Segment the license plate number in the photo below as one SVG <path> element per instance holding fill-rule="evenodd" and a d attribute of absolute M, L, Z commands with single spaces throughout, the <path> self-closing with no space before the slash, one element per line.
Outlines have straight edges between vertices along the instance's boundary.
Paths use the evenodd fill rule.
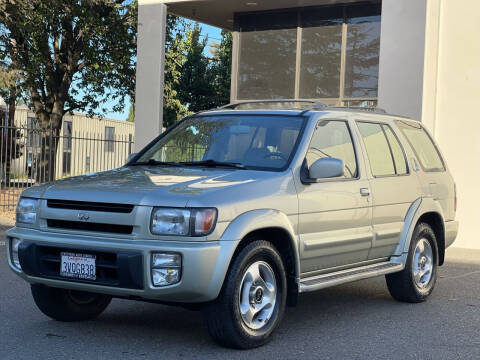
<path fill-rule="evenodd" d="M 84 254 L 71 253 L 61 252 L 61 260 L 60 275 L 64 277 L 74 278 L 88 280 L 96 280 L 96 258 L 94 255 Z"/>

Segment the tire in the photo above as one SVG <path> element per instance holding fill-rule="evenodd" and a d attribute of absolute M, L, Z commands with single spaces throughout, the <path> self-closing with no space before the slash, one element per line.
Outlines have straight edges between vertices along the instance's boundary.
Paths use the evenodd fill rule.
<path fill-rule="evenodd" d="M 31 287 L 32 296 L 37 306 L 44 314 L 53 319 L 60 321 L 68 322 L 90 320 L 97 318 L 107 307 L 111 301 L 111 297 L 106 295 L 55 288 L 37 284 L 32 284 Z"/>
<path fill-rule="evenodd" d="M 218 299 L 205 307 L 203 311 L 204 318 L 208 331 L 215 341 L 222 346 L 239 349 L 247 349 L 261 346 L 270 340 L 272 334 L 279 324 L 285 311 L 287 288 L 285 269 L 281 256 L 272 244 L 266 241 L 258 240 L 247 245 L 233 260 L 227 274 Z"/>
<path fill-rule="evenodd" d="M 392 297 L 398 301 L 412 303 L 419 303 L 425 301 L 434 289 L 437 278 L 438 260 L 438 249 L 435 234 L 431 227 L 425 223 L 419 223 L 416 227 L 413 233 L 405 268 L 402 272 L 386 275 L 386 280 L 389 291 Z"/>

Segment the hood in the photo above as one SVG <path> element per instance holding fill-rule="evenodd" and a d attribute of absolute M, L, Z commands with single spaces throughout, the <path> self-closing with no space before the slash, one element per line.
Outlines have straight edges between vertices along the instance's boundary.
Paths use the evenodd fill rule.
<path fill-rule="evenodd" d="M 211 168 L 188 168 L 144 166 L 121 167 L 122 168 L 64 179 L 30 188 L 25 191 L 23 195 L 38 198 L 116 203 L 151 206 L 169 206 L 184 207 L 190 199 L 201 200 L 201 196 L 207 196 L 211 193 L 235 186 L 255 182 L 262 172 L 246 170 Z"/>

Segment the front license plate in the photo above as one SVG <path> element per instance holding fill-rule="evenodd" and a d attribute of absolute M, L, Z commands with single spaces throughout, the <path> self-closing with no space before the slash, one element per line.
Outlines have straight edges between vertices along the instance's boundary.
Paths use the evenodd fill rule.
<path fill-rule="evenodd" d="M 96 257 L 93 255 L 62 252 L 61 255 L 61 262 L 60 275 L 64 277 L 75 278 L 79 279 L 92 280 L 96 280 Z"/>

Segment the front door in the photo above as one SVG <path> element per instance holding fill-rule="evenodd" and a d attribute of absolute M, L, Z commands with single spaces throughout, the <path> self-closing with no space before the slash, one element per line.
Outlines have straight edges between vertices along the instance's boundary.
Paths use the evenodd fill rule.
<path fill-rule="evenodd" d="M 307 167 L 320 157 L 334 157 L 343 160 L 345 169 L 343 177 L 319 181 L 311 184 L 300 184 L 299 193 L 299 222 L 301 271 L 305 276 L 327 268 L 340 267 L 361 262 L 366 260 L 372 243 L 372 234 L 371 224 L 372 208 L 369 194 L 370 190 L 368 180 L 359 168 L 358 144 L 353 141 L 350 126 L 346 120 L 320 120 L 315 130 L 305 159 Z"/>

